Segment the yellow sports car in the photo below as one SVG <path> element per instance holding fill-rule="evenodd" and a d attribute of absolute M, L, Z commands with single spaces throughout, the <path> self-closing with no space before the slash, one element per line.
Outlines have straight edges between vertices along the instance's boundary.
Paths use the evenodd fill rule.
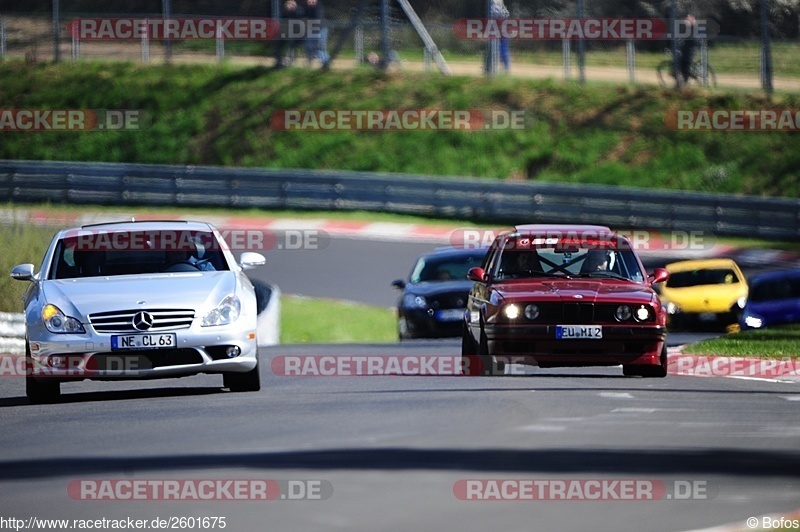
<path fill-rule="evenodd" d="M 729 259 L 711 259 L 707 260 L 691 260 L 668 264 L 666 268 L 670 275 L 666 283 L 662 286 L 660 297 L 668 312 L 668 324 L 673 328 L 681 328 L 700 324 L 726 326 L 737 322 L 739 314 L 745 305 L 748 293 L 748 288 L 744 275 L 736 263 Z"/>

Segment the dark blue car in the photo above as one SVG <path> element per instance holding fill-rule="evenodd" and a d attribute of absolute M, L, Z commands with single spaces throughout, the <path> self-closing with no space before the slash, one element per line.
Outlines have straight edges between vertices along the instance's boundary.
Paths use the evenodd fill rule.
<path fill-rule="evenodd" d="M 473 282 L 467 278 L 467 273 L 472 267 L 480 266 L 486 254 L 486 249 L 472 249 L 442 248 L 419 257 L 407 281 L 398 279 L 391 284 L 395 287 L 404 290 L 397 303 L 398 317 L 398 333 L 399 339 L 452 337 L 461 336 L 468 295 Z"/>
<path fill-rule="evenodd" d="M 758 274 L 749 279 L 749 293 L 747 301 L 740 318 L 740 325 L 742 329 L 756 329 L 774 325 L 794 323 L 800 323 L 800 270 L 785 270 Z"/>

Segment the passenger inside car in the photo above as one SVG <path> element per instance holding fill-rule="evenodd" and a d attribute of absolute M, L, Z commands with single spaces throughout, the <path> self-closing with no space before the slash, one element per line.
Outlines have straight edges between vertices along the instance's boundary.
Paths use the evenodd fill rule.
<path fill-rule="evenodd" d="M 499 275 L 507 277 L 512 277 L 529 276 L 534 273 L 543 271 L 541 265 L 538 254 L 535 250 L 526 250 L 522 251 L 506 251 L 501 257 Z"/>

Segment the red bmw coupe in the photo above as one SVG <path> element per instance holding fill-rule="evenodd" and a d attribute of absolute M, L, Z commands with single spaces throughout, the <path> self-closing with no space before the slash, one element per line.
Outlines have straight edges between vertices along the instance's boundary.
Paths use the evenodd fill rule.
<path fill-rule="evenodd" d="M 668 272 L 660 267 L 648 276 L 628 239 L 606 227 L 582 225 L 524 225 L 497 235 L 481 265 L 470 270 L 468 276 L 474 283 L 469 295 L 462 342 L 462 361 L 466 375 L 486 375 L 503 374 L 506 362 L 546 367 L 608 366 L 622 365 L 625 376 L 665 377 L 667 373 L 666 312 L 652 286 L 668 279 Z"/>

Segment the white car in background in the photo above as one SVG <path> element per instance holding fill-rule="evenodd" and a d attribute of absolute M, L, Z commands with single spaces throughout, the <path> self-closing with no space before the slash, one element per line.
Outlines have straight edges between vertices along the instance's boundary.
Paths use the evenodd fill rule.
<path fill-rule="evenodd" d="M 257 307 L 254 288 L 243 271 L 264 264 L 265 258 L 259 253 L 243 252 L 238 263 L 217 230 L 209 223 L 173 221 L 163 222 L 148 221 L 99 224 L 64 230 L 55 235 L 36 274 L 32 263 L 15 266 L 10 276 L 31 283 L 24 297 L 26 333 L 26 394 L 33 404 L 58 401 L 62 382 L 86 379 L 142 379 L 186 376 L 202 373 L 223 374 L 224 386 L 233 391 L 258 391 L 260 387 L 256 332 Z"/>

